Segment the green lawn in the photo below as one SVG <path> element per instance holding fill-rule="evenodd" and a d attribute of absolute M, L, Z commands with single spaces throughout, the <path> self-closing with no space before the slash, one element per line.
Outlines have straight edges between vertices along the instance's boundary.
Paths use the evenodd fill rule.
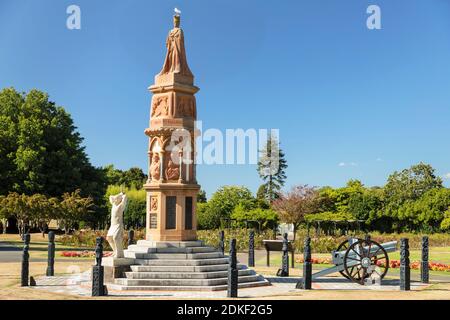
<path fill-rule="evenodd" d="M 429 261 L 450 264 L 450 247 L 434 247 L 430 248 Z M 270 257 L 270 262 L 271 266 L 281 266 L 281 253 L 275 252 L 271 252 Z M 410 250 L 410 262 L 420 261 L 421 257 L 421 250 Z M 389 260 L 400 260 L 400 255 L 399 251 L 397 251 L 389 254 Z M 256 266 L 266 266 L 266 257 L 264 256 L 256 260 Z M 313 254 L 313 258 L 327 258 L 331 257 L 331 254 Z M 294 255 L 297 258 L 301 258 L 303 254 L 298 253 Z M 301 264 L 297 263 L 295 264 L 298 266 Z"/>

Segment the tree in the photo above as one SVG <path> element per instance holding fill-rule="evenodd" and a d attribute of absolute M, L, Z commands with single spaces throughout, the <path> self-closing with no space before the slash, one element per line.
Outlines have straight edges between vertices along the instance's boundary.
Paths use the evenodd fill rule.
<path fill-rule="evenodd" d="M 124 172 L 120 170 L 115 168 L 113 164 L 110 164 L 104 167 L 106 178 L 107 176 L 108 185 L 120 185 L 121 180 L 123 173 Z"/>
<path fill-rule="evenodd" d="M 261 151 L 261 155 L 258 162 L 258 173 L 260 177 L 264 182 L 264 189 L 257 190 L 265 193 L 265 199 L 270 203 L 278 198 L 278 194 L 285 183 L 286 177 L 285 170 L 288 168 L 286 159 L 285 161 L 285 156 L 279 145 L 279 141 L 275 136 L 269 135 L 266 145 Z"/>
<path fill-rule="evenodd" d="M 197 209 L 197 215 L 199 228 L 214 229 L 220 227 L 221 221 L 223 219 L 229 219 L 234 209 L 237 205 L 241 204 L 248 210 L 255 208 L 256 201 L 251 192 L 248 188 L 239 186 L 223 186 L 216 191 L 208 202 L 204 204 L 198 202 Z"/>
<path fill-rule="evenodd" d="M 128 170 L 123 172 L 120 182 L 120 184 L 125 186 L 128 188 L 136 188 L 137 190 L 142 189 L 143 185 L 147 179 L 147 175 L 145 174 L 141 168 L 133 167 Z"/>
<path fill-rule="evenodd" d="M 398 210 L 398 219 L 410 230 L 421 230 L 425 232 L 434 232 L 439 231 L 441 223 L 445 217 L 445 213 L 448 209 L 450 205 L 450 190 L 446 188 L 435 188 L 428 191 L 415 201 L 406 201 Z"/>
<path fill-rule="evenodd" d="M 444 218 L 441 223 L 440 227 L 442 231 L 450 231 L 450 208 L 445 212 L 444 217 Z"/>
<path fill-rule="evenodd" d="M 31 216 L 31 211 L 29 206 L 28 197 L 25 195 L 14 192 L 7 195 L 9 196 L 4 197 L 2 201 L 2 211 L 4 216 L 8 217 L 12 217 L 17 220 L 17 224 L 19 231 L 19 236 L 23 237 L 26 227 L 30 220 Z"/>
<path fill-rule="evenodd" d="M 381 189 L 365 189 L 360 193 L 355 193 L 351 194 L 348 200 L 348 206 L 347 210 L 355 219 L 360 220 L 365 220 L 369 222 L 375 218 L 378 214 L 382 207 L 382 198 Z"/>
<path fill-rule="evenodd" d="M 197 203 L 205 203 L 207 202 L 207 198 L 206 193 L 204 190 L 200 190 L 197 196 Z"/>
<path fill-rule="evenodd" d="M 68 234 L 71 228 L 72 228 L 78 223 L 83 220 L 86 215 L 90 212 L 93 205 L 93 201 L 91 197 L 83 198 L 80 194 L 80 190 L 77 190 L 71 193 L 64 193 L 61 201 L 58 208 L 58 221 L 60 225 L 64 228 L 66 234 Z"/>
<path fill-rule="evenodd" d="M 295 241 L 296 232 L 301 224 L 305 221 L 305 216 L 309 214 L 316 213 L 318 208 L 318 193 L 315 188 L 304 185 L 293 186 L 289 192 L 280 193 L 279 199 L 278 197 L 272 204 L 273 209 L 278 212 L 278 215 L 281 221 L 288 224 L 293 224 L 294 230 L 294 239 Z"/>
<path fill-rule="evenodd" d="M 6 197 L 1 195 L 0 196 L 0 220 L 2 224 L 3 232 L 5 235 L 6 233 L 7 220 L 9 217 L 9 213 L 6 209 Z"/>
<path fill-rule="evenodd" d="M 412 166 L 408 169 L 405 169 L 400 172 L 395 172 L 389 176 L 388 181 L 384 189 L 384 205 L 382 215 L 386 216 L 393 220 L 396 228 L 400 230 L 405 226 L 406 222 L 399 214 L 399 208 L 407 202 L 413 202 L 417 200 L 428 191 L 435 188 L 442 188 L 442 179 L 435 175 L 435 171 L 429 164 L 420 163 L 419 164 Z"/>
<path fill-rule="evenodd" d="M 278 220 L 278 216 L 276 212 L 271 209 L 255 208 L 249 210 L 245 208 L 245 206 L 239 203 L 234 209 L 231 216 L 232 219 L 236 219 L 239 222 L 254 221 L 258 221 L 262 228 L 268 228 L 268 227 L 272 228 L 276 225 Z"/>
<path fill-rule="evenodd" d="M 101 209 L 106 186 L 106 179 L 104 171 L 91 165 L 82 144 L 83 140 L 76 128 L 70 115 L 61 107 L 50 101 L 46 93 L 36 90 L 32 90 L 27 93 L 19 93 L 13 88 L 0 90 L 0 194 L 6 194 L 11 191 L 21 194 L 31 195 L 37 193 L 52 197 L 58 197 L 67 192 L 72 192 L 79 188 L 83 196 L 91 196 L 96 202 L 96 209 Z"/>
<path fill-rule="evenodd" d="M 114 168 L 114 165 L 111 164 L 104 167 L 105 174 L 107 178 L 109 185 L 117 185 L 122 186 L 128 188 L 134 188 L 138 190 L 142 189 L 143 185 L 147 179 L 147 175 L 143 171 L 141 168 L 133 167 L 125 171 Z"/>
<path fill-rule="evenodd" d="M 27 197 L 27 203 L 29 207 L 30 216 L 30 220 L 34 221 L 37 225 L 42 234 L 43 237 L 45 237 L 45 233 L 51 220 L 56 219 L 57 215 L 57 208 L 59 201 L 55 198 L 48 199 L 45 195 L 39 194 L 35 194 Z"/>

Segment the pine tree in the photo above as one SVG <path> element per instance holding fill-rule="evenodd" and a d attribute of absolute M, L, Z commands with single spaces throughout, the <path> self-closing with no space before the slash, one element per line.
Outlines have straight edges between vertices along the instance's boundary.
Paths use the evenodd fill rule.
<path fill-rule="evenodd" d="M 285 170 L 288 166 L 284 154 L 279 145 L 279 141 L 276 136 L 269 135 L 265 148 L 261 152 L 258 164 L 258 171 L 260 178 L 264 181 L 263 185 L 265 189 L 260 188 L 260 192 L 264 190 L 266 200 L 271 203 L 278 198 L 278 194 L 284 185 L 286 178 Z"/>

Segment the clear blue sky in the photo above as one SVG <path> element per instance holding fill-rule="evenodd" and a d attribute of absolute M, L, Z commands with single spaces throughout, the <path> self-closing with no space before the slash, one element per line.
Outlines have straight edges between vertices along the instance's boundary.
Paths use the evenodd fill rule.
<path fill-rule="evenodd" d="M 148 126 L 150 95 L 147 89 L 162 66 L 165 53 L 165 39 L 172 24 L 173 7 L 182 9 L 182 26 L 185 32 L 188 61 L 201 90 L 197 95 L 198 115 L 205 128 L 279 128 L 282 145 L 289 163 L 287 186 L 299 184 L 342 186 L 350 178 L 360 179 L 368 186 L 384 184 L 389 173 L 422 161 L 432 164 L 441 176 L 450 172 L 450 0 L 341 0 L 275 1 L 163 0 L 157 1 L 93 0 L 0 0 L 0 88 L 12 86 L 21 91 L 37 88 L 49 93 L 51 99 L 68 110 L 85 140 L 86 150 L 93 164 L 99 166 L 111 163 L 122 169 L 147 166 L 147 139 L 142 131 Z M 210 195 L 220 185 L 230 184 L 247 185 L 255 192 L 260 182 L 254 165 L 218 166 L 200 165 L 198 169 L 198 180 Z M 82 14 L 82 30 L 66 29 L 66 7 L 71 4 L 80 5 Z M 371 4 L 380 5 L 382 12 L 382 30 L 368 30 L 366 8 Z"/>

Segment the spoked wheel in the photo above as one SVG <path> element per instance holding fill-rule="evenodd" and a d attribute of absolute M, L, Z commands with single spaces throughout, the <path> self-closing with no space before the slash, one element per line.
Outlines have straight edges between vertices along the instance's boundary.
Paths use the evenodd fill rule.
<path fill-rule="evenodd" d="M 347 239 L 340 244 L 336 250 L 337 252 L 344 251 L 348 250 L 349 246 L 349 240 Z M 338 272 L 344 277 L 348 279 L 350 279 L 349 278 L 345 272 L 344 270 Z"/>
<path fill-rule="evenodd" d="M 365 280 L 373 275 L 383 279 L 387 272 L 389 267 L 389 260 L 388 255 L 384 248 L 378 243 L 372 240 L 365 240 L 359 239 L 349 246 L 344 256 L 344 271 L 348 279 L 360 284 L 363 285 Z"/>

